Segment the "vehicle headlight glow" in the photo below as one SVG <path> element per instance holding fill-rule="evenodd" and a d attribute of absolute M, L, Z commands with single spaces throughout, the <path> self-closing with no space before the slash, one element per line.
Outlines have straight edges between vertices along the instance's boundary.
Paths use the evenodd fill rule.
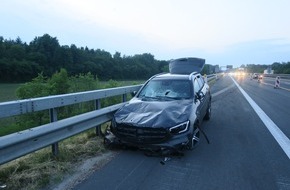
<path fill-rule="evenodd" d="M 173 127 L 172 127 L 169 129 L 170 133 L 175 134 L 179 134 L 184 132 L 188 130 L 189 125 L 189 121 L 185 121 L 187 122 L 184 122 Z"/>

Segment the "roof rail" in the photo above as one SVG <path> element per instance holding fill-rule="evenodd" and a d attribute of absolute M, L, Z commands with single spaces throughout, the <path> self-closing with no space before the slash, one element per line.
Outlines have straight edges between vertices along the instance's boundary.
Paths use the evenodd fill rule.
<path fill-rule="evenodd" d="M 190 73 L 189 78 L 191 81 L 192 75 L 199 73 L 195 71 L 191 73 Z"/>
<path fill-rule="evenodd" d="M 159 73 L 154 75 L 147 80 L 150 80 L 155 77 L 163 74 L 167 74 L 164 72 L 163 73 Z"/>

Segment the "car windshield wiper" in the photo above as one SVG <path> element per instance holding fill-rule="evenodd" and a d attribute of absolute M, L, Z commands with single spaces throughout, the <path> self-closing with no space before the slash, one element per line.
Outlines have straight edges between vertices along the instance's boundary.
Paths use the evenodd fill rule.
<path fill-rule="evenodd" d="M 177 100 L 184 99 L 180 97 L 161 96 L 144 96 L 146 95 L 140 97 L 141 99 L 146 101 L 147 100 L 164 100 L 166 101 Z"/>
<path fill-rule="evenodd" d="M 155 96 L 158 98 L 164 100 L 178 100 L 182 98 L 177 97 L 163 96 Z"/>
<path fill-rule="evenodd" d="M 159 98 L 158 97 L 146 96 L 145 95 L 140 97 L 142 100 L 153 100 L 151 99 L 155 100 Z"/>

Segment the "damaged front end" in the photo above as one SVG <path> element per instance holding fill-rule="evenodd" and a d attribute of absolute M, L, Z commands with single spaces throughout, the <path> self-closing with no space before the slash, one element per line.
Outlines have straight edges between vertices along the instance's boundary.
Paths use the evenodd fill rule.
<path fill-rule="evenodd" d="M 110 128 L 107 132 L 107 134 L 104 141 L 106 145 L 111 146 L 132 147 L 154 154 L 165 155 L 175 153 L 185 149 L 189 141 L 190 136 L 191 132 L 190 121 L 188 120 L 172 127 L 151 127 L 137 126 L 132 124 L 124 123 L 117 123 L 113 118 Z"/>
<path fill-rule="evenodd" d="M 139 130 L 132 129 L 126 128 L 122 128 L 122 135 L 131 134 L 135 131 L 136 135 L 133 135 L 129 138 L 120 138 L 114 135 L 114 133 L 109 130 L 106 134 L 104 138 L 104 142 L 106 146 L 111 147 L 134 148 L 144 151 L 148 153 L 159 155 L 166 155 L 179 152 L 186 148 L 186 146 L 188 143 L 188 135 L 184 134 L 182 138 L 174 138 L 174 136 L 169 133 L 165 131 L 153 131 L 145 129 Z M 120 131 L 116 133 L 120 134 Z M 171 140 L 165 140 L 169 138 Z M 161 141 L 157 139 L 162 139 Z"/>

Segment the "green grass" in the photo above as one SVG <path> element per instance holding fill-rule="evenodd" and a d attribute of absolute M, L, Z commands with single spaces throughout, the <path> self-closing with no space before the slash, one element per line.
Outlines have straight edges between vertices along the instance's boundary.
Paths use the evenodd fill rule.
<path fill-rule="evenodd" d="M 10 101 L 17 100 L 16 93 L 16 89 L 22 85 L 22 83 L 0 83 L 0 102 Z M 121 86 L 127 86 L 141 84 L 145 82 L 145 81 L 141 80 L 139 81 L 135 80 L 133 81 L 129 80 L 131 81 L 117 81 L 120 85 Z M 100 81 L 100 84 L 103 85 L 107 83 L 109 81 Z"/>
<path fill-rule="evenodd" d="M 0 165 L 0 181 L 7 185 L 7 189 L 16 190 L 26 190 L 47 189 L 50 185 L 52 186 L 57 183 L 61 182 L 64 177 L 74 172 L 78 165 L 84 160 L 95 157 L 104 153 L 108 152 L 103 144 L 103 138 L 95 135 L 95 129 L 91 129 L 85 132 L 67 139 L 59 143 L 59 147 L 60 151 L 58 156 L 53 156 L 50 147 L 45 148 L 15 160 L 2 165 Z"/>
<path fill-rule="evenodd" d="M 15 100 L 17 99 L 16 94 L 16 89 L 22 84 L 16 83 L 0 83 L 0 103 L 3 102 Z M 14 125 L 15 121 L 15 119 L 14 117 L 10 117 L 8 118 L 4 118 L 0 119 L 0 137 L 17 131 L 22 130 L 19 126 Z"/>
<path fill-rule="evenodd" d="M 16 94 L 16 89 L 22 84 L 16 83 L 18 84 L 12 83 L 0 83 L 0 102 L 10 101 L 15 100 L 17 99 Z"/>
<path fill-rule="evenodd" d="M 19 131 L 24 130 L 24 129 L 20 127 L 13 124 L 15 122 L 14 119 L 15 118 L 1 118 L 0 121 L 0 137 L 3 136 Z"/>

